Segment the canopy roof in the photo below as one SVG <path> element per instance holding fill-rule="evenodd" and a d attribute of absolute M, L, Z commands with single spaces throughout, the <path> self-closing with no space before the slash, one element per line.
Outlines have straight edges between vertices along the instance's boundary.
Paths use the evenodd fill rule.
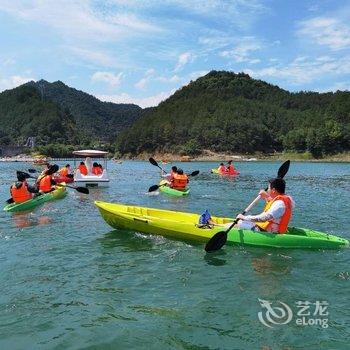
<path fill-rule="evenodd" d="M 78 151 L 73 151 L 73 154 L 78 156 L 89 157 L 102 157 L 108 154 L 109 153 L 105 151 L 95 150 L 82 150 Z"/>

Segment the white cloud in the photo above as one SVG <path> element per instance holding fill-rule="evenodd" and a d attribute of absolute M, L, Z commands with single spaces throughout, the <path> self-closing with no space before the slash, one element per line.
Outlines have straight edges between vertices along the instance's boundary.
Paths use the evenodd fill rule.
<path fill-rule="evenodd" d="M 134 86 L 138 89 L 143 90 L 146 86 L 148 80 L 147 78 L 143 78 L 139 80 Z"/>
<path fill-rule="evenodd" d="M 11 58 L 7 58 L 2 61 L 2 65 L 6 67 L 7 66 L 11 66 L 15 64 L 17 62 L 13 59 Z"/>
<path fill-rule="evenodd" d="M 36 78 L 28 77 L 23 77 L 18 75 L 14 75 L 7 78 L 0 79 L 0 91 L 6 90 L 7 89 L 11 89 L 19 86 L 25 84 L 25 83 L 35 79 Z"/>
<path fill-rule="evenodd" d="M 331 91 L 336 92 L 338 90 L 343 91 L 348 90 L 346 91 L 350 91 L 350 82 L 338 82 L 332 85 L 327 88 L 324 88 L 317 91 L 322 92 L 327 92 Z"/>
<path fill-rule="evenodd" d="M 291 84 L 295 85 L 309 83 L 322 78 L 333 75 L 341 75 L 350 74 L 350 56 L 346 56 L 341 58 L 336 58 L 324 57 L 320 60 L 307 57 L 298 57 L 292 62 L 290 64 L 281 66 L 277 65 L 256 70 L 246 69 L 244 71 L 255 78 L 264 78 L 273 77 L 279 79 L 284 79 Z"/>
<path fill-rule="evenodd" d="M 331 50 L 338 50 L 348 48 L 350 47 L 350 25 L 343 23 L 338 19 L 335 18 L 317 17 L 305 21 L 299 22 L 299 28 L 297 32 L 297 35 L 303 38 L 308 38 L 320 45 L 328 46 Z"/>
<path fill-rule="evenodd" d="M 123 74 L 122 72 L 116 74 L 109 72 L 104 72 L 98 71 L 100 72 L 96 72 L 91 76 L 92 81 L 100 81 L 105 82 L 114 87 L 118 86 L 120 85 Z"/>
<path fill-rule="evenodd" d="M 181 81 L 181 78 L 177 75 L 176 74 L 171 77 L 167 77 L 161 76 L 156 78 L 156 80 L 160 81 L 164 83 L 176 83 Z"/>
<path fill-rule="evenodd" d="M 194 55 L 189 52 L 186 52 L 179 55 L 177 64 L 175 68 L 175 71 L 178 71 L 182 69 L 188 62 L 192 62 L 194 59 Z"/>
<path fill-rule="evenodd" d="M 140 19 L 134 14 L 120 11 L 107 14 L 93 6 L 93 2 L 82 0 L 69 1 L 71 0 L 49 1 L 34 0 L 29 2 L 18 0 L 2 0 L 0 3 L 0 11 L 6 12 L 14 17 L 23 21 L 38 23 L 45 25 L 61 35 L 66 39 L 75 38 L 99 41 L 117 40 L 131 35 L 162 31 L 159 27 L 146 22 Z"/>
<path fill-rule="evenodd" d="M 122 66 L 110 55 L 109 54 L 102 51 L 86 49 L 85 48 L 73 47 L 67 47 L 66 49 L 72 54 L 78 58 L 83 60 L 83 61 L 92 63 L 96 65 L 101 65 L 107 67 L 118 67 Z"/>
<path fill-rule="evenodd" d="M 261 46 L 259 42 L 253 37 L 244 37 L 238 42 L 234 48 L 230 50 L 226 50 L 220 53 L 219 55 L 226 58 L 231 58 L 236 62 L 244 62 L 255 63 L 260 62 L 254 58 L 250 58 L 251 53 L 256 51 L 261 50 Z"/>
<path fill-rule="evenodd" d="M 119 95 L 97 95 L 96 97 L 103 101 L 117 103 L 129 103 L 138 105 L 143 108 L 152 107 L 152 106 L 156 106 L 162 101 L 166 99 L 173 94 L 176 90 L 174 88 L 173 90 L 166 92 L 161 92 L 153 96 L 151 96 L 143 98 L 138 98 L 130 96 L 129 94 L 123 93 Z"/>

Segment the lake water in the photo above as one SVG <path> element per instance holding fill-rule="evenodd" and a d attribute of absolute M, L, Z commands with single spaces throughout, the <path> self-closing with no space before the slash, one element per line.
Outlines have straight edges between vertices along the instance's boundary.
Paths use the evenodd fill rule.
<path fill-rule="evenodd" d="M 350 267 L 350 249 L 332 251 L 267 249 L 248 247 L 226 247 L 212 254 L 205 254 L 203 245 L 194 245 L 161 237 L 114 230 L 104 222 L 93 202 L 98 200 L 201 213 L 207 208 L 213 215 L 233 216 L 243 210 L 267 184 L 267 179 L 276 175 L 281 162 L 235 162 L 236 168 L 242 173 L 236 178 L 221 178 L 208 172 L 218 163 L 210 162 L 180 163 L 186 172 L 200 170 L 200 174 L 190 181 L 191 195 L 183 198 L 174 198 L 158 192 L 148 195 L 146 190 L 159 181 L 159 169 L 147 162 L 137 161 L 126 161 L 121 164 L 109 162 L 110 187 L 105 189 L 91 189 L 88 196 L 71 189 L 65 199 L 47 203 L 30 213 L 17 215 L 1 212 L 0 217 L 0 349 L 269 349 L 348 349 L 350 334 Z M 349 219 L 350 213 L 350 163 L 304 163 L 292 162 L 286 178 L 288 193 L 292 195 L 296 203 L 292 225 L 317 229 L 350 239 Z M 15 170 L 25 170 L 33 166 L 28 163 L 4 163 L 0 164 L 0 198 L 3 203 L 9 196 L 9 187 L 15 176 Z M 258 299 L 271 302 L 273 309 L 267 314 Z M 279 318 L 290 308 L 292 320 Z M 255 214 L 261 211 L 261 205 L 252 210 Z M 168 170 L 171 165 L 162 165 Z"/>

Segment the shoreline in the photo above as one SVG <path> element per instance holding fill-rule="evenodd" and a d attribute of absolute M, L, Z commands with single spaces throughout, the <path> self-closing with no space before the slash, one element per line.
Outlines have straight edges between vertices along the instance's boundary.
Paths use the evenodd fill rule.
<path fill-rule="evenodd" d="M 265 161 L 282 161 L 289 160 L 297 162 L 323 162 L 346 163 L 350 163 L 350 152 L 343 153 L 318 159 L 312 158 L 309 154 L 287 153 L 277 153 L 268 155 L 258 154 L 232 154 L 218 153 L 206 150 L 201 155 L 195 156 L 184 156 L 179 154 L 161 153 L 143 153 L 133 157 L 122 157 L 115 159 L 115 161 L 132 160 L 143 160 L 147 161 L 151 157 L 162 163 L 181 162 L 226 162 L 230 160 L 234 162 Z M 39 158 L 35 157 L 31 157 L 23 154 L 10 157 L 0 157 L 0 162 L 25 162 L 32 163 Z M 67 158 L 62 158 L 63 160 Z"/>
<path fill-rule="evenodd" d="M 210 161 L 217 162 L 226 162 L 230 160 L 234 162 L 259 161 L 283 161 L 288 160 L 299 162 L 337 162 L 346 163 L 350 162 L 350 152 L 335 155 L 317 159 L 312 157 L 308 154 L 286 153 L 276 153 L 271 155 L 253 154 L 233 154 L 217 153 L 210 151 L 206 151 L 200 155 L 191 157 L 178 154 L 160 153 L 148 154 L 150 153 L 142 153 L 135 157 L 120 158 L 126 160 L 148 160 L 150 156 L 154 158 L 158 161 L 163 163 L 180 162 Z"/>

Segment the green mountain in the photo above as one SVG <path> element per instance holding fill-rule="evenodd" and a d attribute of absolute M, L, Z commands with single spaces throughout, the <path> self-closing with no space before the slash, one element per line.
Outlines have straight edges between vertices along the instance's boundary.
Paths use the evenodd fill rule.
<path fill-rule="evenodd" d="M 63 110 L 56 104 L 50 101 L 42 101 L 39 92 L 33 87 L 26 84 L 14 89 L 5 91 L 0 94 L 0 145 L 11 145 L 15 144 L 24 145 L 27 138 L 31 136 L 36 138 L 36 143 L 41 144 L 55 143 L 68 144 L 79 144 L 81 135 L 78 131 L 74 117 L 69 111 Z"/>
<path fill-rule="evenodd" d="M 134 125 L 119 136 L 117 142 L 117 150 L 122 154 L 136 155 L 142 152 L 167 152 L 193 154 L 198 154 L 204 149 L 223 152 L 252 153 L 289 150 L 301 152 L 308 151 L 317 156 L 343 151 L 350 149 L 350 92 L 323 93 L 309 92 L 292 93 L 262 81 L 253 79 L 246 74 L 221 71 L 213 71 L 180 89 L 157 107 L 144 111 L 143 115 Z"/>
<path fill-rule="evenodd" d="M 138 106 L 133 104 L 118 104 L 102 102 L 93 96 L 86 93 L 67 86 L 60 81 L 50 83 L 44 80 L 26 83 L 27 85 L 34 86 L 38 91 L 43 101 L 51 101 L 55 103 L 62 109 L 73 115 L 78 129 L 81 130 L 86 140 L 97 139 L 108 142 L 115 139 L 118 134 L 123 130 L 129 127 L 140 117 L 142 109 Z"/>

